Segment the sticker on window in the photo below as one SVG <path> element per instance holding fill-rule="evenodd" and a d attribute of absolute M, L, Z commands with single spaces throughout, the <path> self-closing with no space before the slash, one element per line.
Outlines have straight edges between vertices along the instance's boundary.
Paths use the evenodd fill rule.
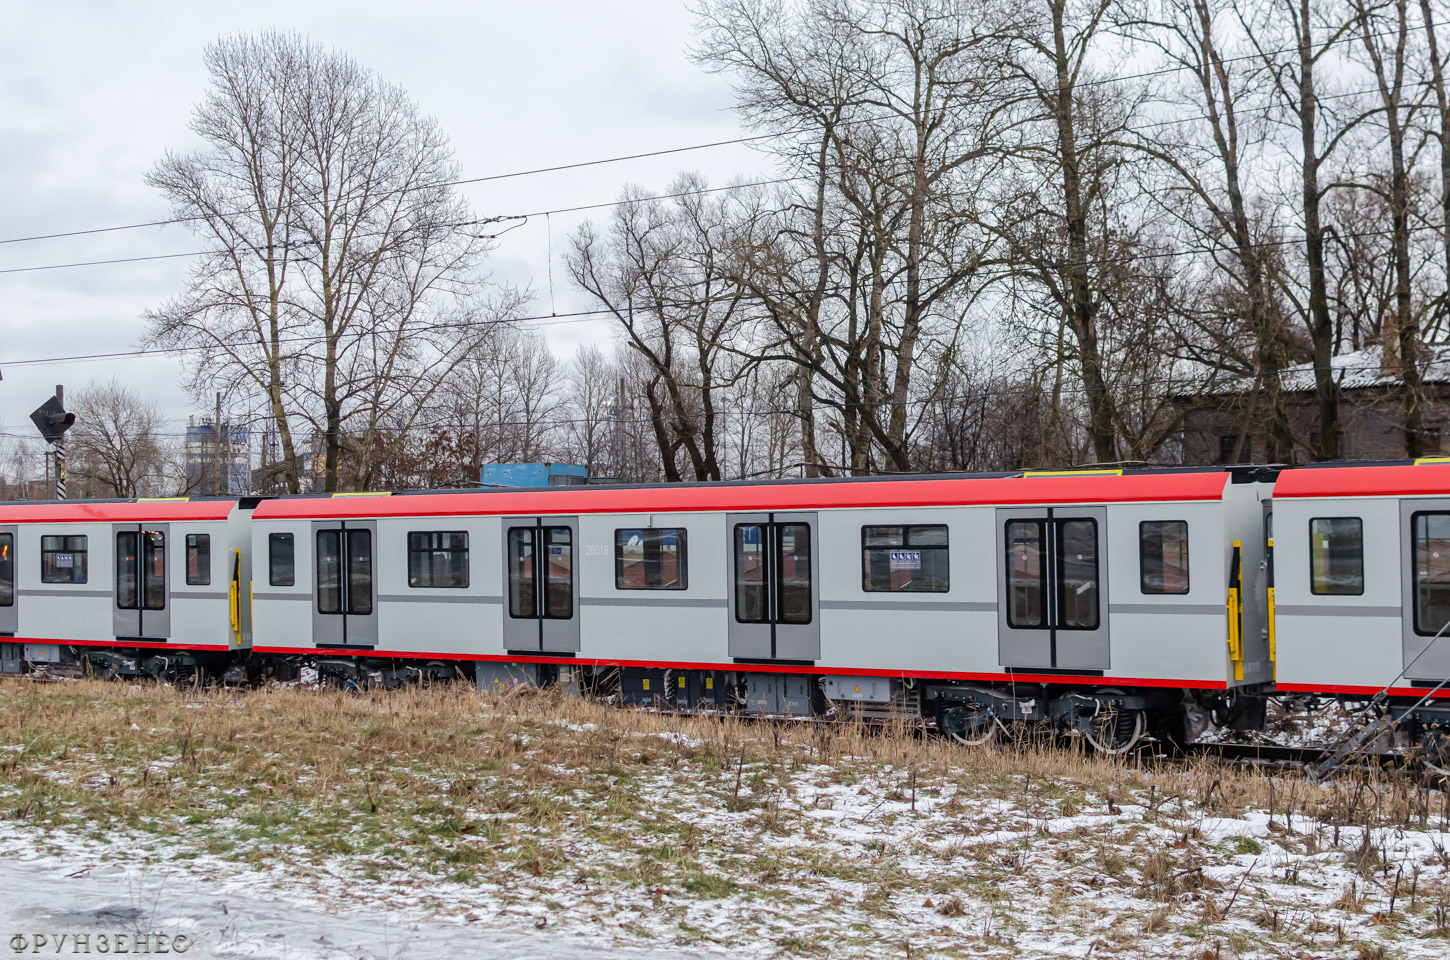
<path fill-rule="evenodd" d="M 889 557 L 889 569 L 894 570 L 919 570 L 922 564 L 920 551 L 891 551 Z"/>

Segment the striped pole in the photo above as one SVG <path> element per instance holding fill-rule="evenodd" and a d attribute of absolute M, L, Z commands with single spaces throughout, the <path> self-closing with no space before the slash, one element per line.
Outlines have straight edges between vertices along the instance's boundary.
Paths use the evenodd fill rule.
<path fill-rule="evenodd" d="M 66 500 L 66 460 L 63 442 L 55 442 L 54 447 L 56 470 L 55 484 L 56 500 Z"/>

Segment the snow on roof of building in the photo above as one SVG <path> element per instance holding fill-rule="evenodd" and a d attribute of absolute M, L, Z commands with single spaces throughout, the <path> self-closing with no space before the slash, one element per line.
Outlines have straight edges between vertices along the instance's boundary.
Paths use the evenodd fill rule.
<path fill-rule="evenodd" d="M 1384 370 L 1382 363 L 1382 348 L 1378 344 L 1331 358 L 1331 369 L 1342 390 L 1394 385 L 1401 380 L 1397 372 Z M 1426 347 L 1431 360 L 1424 368 L 1424 383 L 1450 383 L 1450 344 Z M 1315 389 L 1315 374 L 1313 362 L 1285 367 L 1280 374 L 1282 389 L 1287 392 L 1311 391 Z M 1240 378 L 1213 392 L 1221 395 L 1252 390 L 1254 378 Z"/>

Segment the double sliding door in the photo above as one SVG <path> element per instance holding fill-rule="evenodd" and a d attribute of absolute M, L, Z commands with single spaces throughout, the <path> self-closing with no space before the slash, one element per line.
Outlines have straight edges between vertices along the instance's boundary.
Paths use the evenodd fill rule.
<path fill-rule="evenodd" d="M 167 639 L 170 635 L 170 623 L 167 549 L 169 529 L 167 524 L 144 525 L 125 524 L 114 526 L 115 550 L 115 567 L 113 621 L 114 637 L 121 638 Z"/>
<path fill-rule="evenodd" d="M 1108 669 L 1110 652 L 1106 613 L 1107 583 L 1105 536 L 1106 511 L 1102 508 L 1036 508 L 997 510 L 999 589 L 999 662 L 1002 666 L 1092 671 Z"/>
<path fill-rule="evenodd" d="M 575 517 L 532 517 L 528 518 L 506 518 L 504 524 L 504 571 L 505 577 L 504 646 L 507 651 L 554 653 L 572 653 L 580 650 L 577 596 L 577 564 L 578 523 Z"/>
<path fill-rule="evenodd" d="M 314 636 L 319 645 L 375 647 L 379 637 L 374 559 L 377 521 L 327 521 L 313 523 L 316 574 L 313 613 Z"/>
<path fill-rule="evenodd" d="M 816 515 L 812 513 L 731 514 L 727 518 L 732 556 L 729 589 L 730 616 L 728 634 L 729 656 L 743 660 L 816 661 L 820 655 L 819 599 L 816 588 L 819 567 L 815 539 Z"/>

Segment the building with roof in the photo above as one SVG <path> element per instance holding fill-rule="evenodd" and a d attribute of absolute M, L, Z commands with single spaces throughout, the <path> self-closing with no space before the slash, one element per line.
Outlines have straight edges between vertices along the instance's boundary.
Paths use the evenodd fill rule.
<path fill-rule="evenodd" d="M 1340 388 L 1340 413 L 1339 451 L 1341 459 L 1394 459 L 1406 456 L 1400 394 L 1401 371 L 1393 354 L 1386 358 L 1380 345 L 1334 357 L 1330 364 Z M 1288 458 L 1273 449 L 1268 436 L 1268 419 L 1253 401 L 1254 382 L 1248 379 L 1222 387 L 1208 395 L 1183 398 L 1182 461 L 1190 466 L 1232 462 L 1236 444 L 1240 443 L 1237 463 L 1280 461 Z M 1450 449 L 1450 344 L 1427 347 L 1431 358 L 1424 370 L 1424 434 L 1422 454 L 1433 455 Z M 1282 394 L 1295 437 L 1305 444 L 1297 459 L 1311 459 L 1310 445 L 1317 441 L 1319 427 L 1313 363 L 1303 363 L 1281 370 Z"/>

